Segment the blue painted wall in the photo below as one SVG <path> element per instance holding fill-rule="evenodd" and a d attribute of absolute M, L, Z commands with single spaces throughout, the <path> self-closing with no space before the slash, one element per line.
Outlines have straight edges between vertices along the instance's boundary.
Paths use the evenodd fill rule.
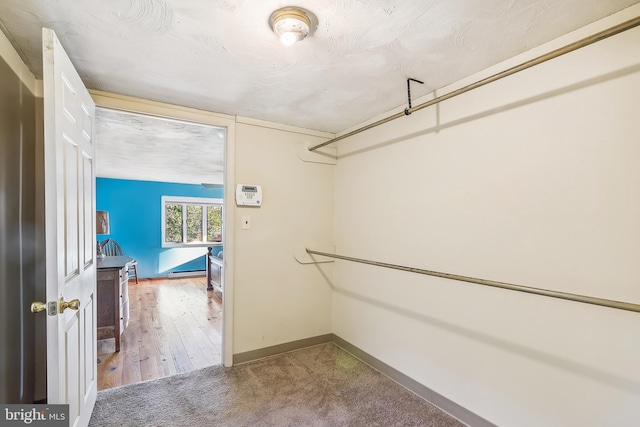
<path fill-rule="evenodd" d="M 99 242 L 109 237 L 114 239 L 121 245 L 123 252 L 137 260 L 139 277 L 144 278 L 165 276 L 171 271 L 206 270 L 206 247 L 190 248 L 162 248 L 161 211 L 161 196 L 201 197 L 206 198 L 223 198 L 223 190 L 216 188 L 205 188 L 200 185 L 102 178 L 96 178 L 96 209 L 108 211 L 111 235 L 97 235 Z M 223 247 L 214 247 L 214 254 L 218 253 Z"/>

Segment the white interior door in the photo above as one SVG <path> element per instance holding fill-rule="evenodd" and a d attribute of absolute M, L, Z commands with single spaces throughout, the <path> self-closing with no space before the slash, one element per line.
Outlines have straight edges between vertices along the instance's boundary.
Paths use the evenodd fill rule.
<path fill-rule="evenodd" d="M 97 395 L 97 372 L 96 357 L 97 345 L 96 322 L 95 209 L 95 168 L 93 128 L 95 105 L 53 31 L 43 28 L 43 51 L 45 179 L 46 292 L 49 309 L 47 320 L 47 390 L 49 403 L 68 403 L 70 407 L 70 426 L 87 426 Z M 64 309 L 64 302 L 78 301 L 77 305 Z M 56 301 L 57 314 L 51 312 L 51 301 Z"/>

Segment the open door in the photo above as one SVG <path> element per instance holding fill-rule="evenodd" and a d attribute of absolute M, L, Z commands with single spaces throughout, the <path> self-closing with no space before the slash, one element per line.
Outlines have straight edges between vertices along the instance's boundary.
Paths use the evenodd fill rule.
<path fill-rule="evenodd" d="M 96 357 L 97 345 L 96 327 L 95 202 L 95 166 L 93 129 L 95 105 L 53 31 L 45 28 L 43 32 L 44 91 L 45 217 L 47 321 L 47 384 L 48 404 L 70 404 L 69 426 L 87 426 L 97 395 L 96 379 L 97 365 Z"/>

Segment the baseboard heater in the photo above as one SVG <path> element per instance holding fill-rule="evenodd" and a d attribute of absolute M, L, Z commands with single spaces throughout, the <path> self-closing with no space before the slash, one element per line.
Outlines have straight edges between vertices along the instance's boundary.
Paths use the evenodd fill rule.
<path fill-rule="evenodd" d="M 169 272 L 168 275 L 169 278 L 178 278 L 191 277 L 195 277 L 206 276 L 206 271 L 204 270 L 190 270 L 192 271 L 187 271 Z"/>

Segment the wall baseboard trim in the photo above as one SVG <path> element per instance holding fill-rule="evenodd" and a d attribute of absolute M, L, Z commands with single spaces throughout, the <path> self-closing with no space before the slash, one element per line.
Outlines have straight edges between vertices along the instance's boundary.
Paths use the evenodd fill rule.
<path fill-rule="evenodd" d="M 206 276 L 206 271 L 202 270 L 202 271 L 198 270 L 196 271 L 189 271 L 173 272 L 169 272 L 167 276 L 169 278 L 191 277 L 195 277 Z"/>
<path fill-rule="evenodd" d="M 494 424 L 479 416 L 422 384 L 343 339 L 332 333 L 299 340 L 233 355 L 233 365 L 246 363 L 267 357 L 325 343 L 332 343 L 341 348 L 360 360 L 435 406 L 471 427 L 496 427 Z"/>
<path fill-rule="evenodd" d="M 317 345 L 334 342 L 333 341 L 334 334 L 326 334 L 285 343 L 250 351 L 239 353 L 233 355 L 233 364 L 235 365 L 249 362 L 271 356 Z"/>
<path fill-rule="evenodd" d="M 405 374 L 390 366 L 336 335 L 332 333 L 333 337 L 333 343 L 399 384 L 467 425 L 475 427 L 496 427 L 494 424 L 488 421 L 463 407 L 413 379 Z"/>

